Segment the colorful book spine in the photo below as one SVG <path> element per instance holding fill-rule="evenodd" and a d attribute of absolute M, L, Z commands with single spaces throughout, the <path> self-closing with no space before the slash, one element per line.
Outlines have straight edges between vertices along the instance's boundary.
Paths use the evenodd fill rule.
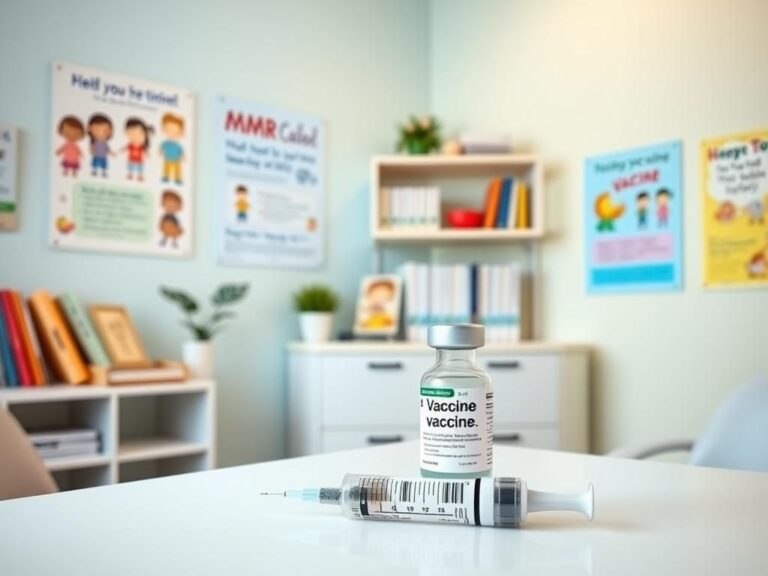
<path fill-rule="evenodd" d="M 109 366 L 111 362 L 93 326 L 85 308 L 79 298 L 74 293 L 68 292 L 61 295 L 58 299 L 58 303 L 66 319 L 87 359 L 90 364 L 101 366 Z"/>
<path fill-rule="evenodd" d="M 495 224 L 495 228 L 506 228 L 508 219 L 510 204 L 511 182 L 509 178 L 502 179 L 502 185 L 499 203 L 499 207 Z"/>
<path fill-rule="evenodd" d="M 21 327 L 19 321 L 20 319 L 16 313 L 13 301 L 13 293 L 7 289 L 0 292 L 0 293 L 6 324 L 9 343 L 18 375 L 18 382 L 21 387 L 28 387 L 34 385 L 31 369 L 27 357 L 22 338 Z"/>
<path fill-rule="evenodd" d="M 19 387 L 18 376 L 9 340 L 7 324 L 4 308 L 0 301 L 0 354 L 2 355 L 4 375 L 5 382 L 8 387 Z"/>
<path fill-rule="evenodd" d="M 529 192 L 525 183 L 521 183 L 519 190 L 519 195 L 517 224 L 517 228 L 522 229 L 526 229 L 530 227 L 529 218 Z"/>
<path fill-rule="evenodd" d="M 509 229 L 515 229 L 518 211 L 521 183 L 512 179 L 510 182 L 510 200 L 506 227 Z"/>
<path fill-rule="evenodd" d="M 71 384 L 80 384 L 86 382 L 89 378 L 89 372 L 77 347 L 75 341 L 53 299 L 47 292 L 41 290 L 31 295 L 29 302 L 32 315 L 41 343 L 44 354 L 53 370 L 55 376 L 65 382 Z"/>
<path fill-rule="evenodd" d="M 17 292 L 12 292 L 11 294 L 15 317 L 19 326 L 21 335 L 22 345 L 31 374 L 31 385 L 36 386 L 42 386 L 45 382 L 45 378 L 42 363 L 35 351 L 35 346 L 33 342 L 34 329 L 30 322 L 29 318 L 25 311 L 22 296 Z"/>
<path fill-rule="evenodd" d="M 494 228 L 496 221 L 501 191 L 501 179 L 495 178 L 489 185 L 486 196 L 484 222 L 484 228 Z"/>

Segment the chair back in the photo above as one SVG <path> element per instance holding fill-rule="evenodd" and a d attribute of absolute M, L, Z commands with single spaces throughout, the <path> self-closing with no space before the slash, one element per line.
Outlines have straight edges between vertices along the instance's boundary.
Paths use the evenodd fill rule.
<path fill-rule="evenodd" d="M 768 377 L 760 377 L 731 392 L 715 413 L 704 432 L 694 444 L 689 461 L 695 465 L 768 472 Z"/>
<path fill-rule="evenodd" d="M 21 426 L 9 411 L 0 408 L 0 500 L 54 493 L 58 491 L 56 483 Z"/>

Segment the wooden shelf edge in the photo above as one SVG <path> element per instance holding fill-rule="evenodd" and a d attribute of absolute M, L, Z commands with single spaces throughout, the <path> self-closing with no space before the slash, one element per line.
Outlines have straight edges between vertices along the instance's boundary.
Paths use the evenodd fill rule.
<path fill-rule="evenodd" d="M 121 442 L 118 450 L 117 459 L 118 463 L 125 463 L 159 459 L 204 453 L 209 451 L 209 446 L 203 443 L 165 438 L 148 438 L 146 439 L 128 440 Z"/>
<path fill-rule="evenodd" d="M 42 459 L 47 469 L 52 472 L 78 469 L 104 466 L 108 466 L 111 462 L 110 456 L 102 454 L 95 455 L 69 456 Z"/>

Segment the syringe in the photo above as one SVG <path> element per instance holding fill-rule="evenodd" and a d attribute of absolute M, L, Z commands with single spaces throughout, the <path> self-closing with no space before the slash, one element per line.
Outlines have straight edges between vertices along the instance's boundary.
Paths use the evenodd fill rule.
<path fill-rule="evenodd" d="M 593 517 L 594 495 L 592 484 L 584 493 L 566 494 L 529 490 L 522 479 L 506 477 L 449 480 L 421 478 L 407 478 L 346 474 L 340 488 L 313 488 L 261 494 L 298 499 L 308 502 L 339 505 L 345 515 L 351 518 L 368 520 L 415 521 L 502 527 L 517 527 L 526 521 L 528 513 L 548 511 L 572 511 L 584 514 L 591 521 Z"/>

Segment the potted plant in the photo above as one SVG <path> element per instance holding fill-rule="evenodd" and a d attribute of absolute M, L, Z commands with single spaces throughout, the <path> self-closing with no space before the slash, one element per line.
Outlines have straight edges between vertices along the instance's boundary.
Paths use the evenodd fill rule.
<path fill-rule="evenodd" d="M 218 287 L 210 298 L 211 307 L 207 314 L 203 310 L 197 299 L 182 290 L 166 287 L 159 288 L 162 296 L 179 306 L 185 316 L 182 324 L 191 332 L 193 339 L 184 343 L 182 349 L 183 360 L 191 375 L 198 378 L 211 378 L 213 374 L 213 352 L 211 340 L 223 327 L 224 321 L 235 317 L 235 313 L 231 310 L 226 309 L 244 298 L 249 288 L 249 284 L 225 284 Z"/>
<path fill-rule="evenodd" d="M 333 321 L 333 314 L 337 307 L 338 299 L 334 292 L 326 286 L 317 284 L 304 287 L 294 295 L 294 303 L 299 316 L 302 339 L 307 342 L 324 342 L 330 339 Z"/>
<path fill-rule="evenodd" d="M 439 133 L 439 124 L 435 118 L 426 116 L 419 120 L 415 116 L 411 116 L 410 120 L 403 125 L 399 126 L 400 138 L 397 144 L 397 151 L 415 155 L 424 154 L 428 154 L 439 149 L 441 144 L 441 139 Z"/>

